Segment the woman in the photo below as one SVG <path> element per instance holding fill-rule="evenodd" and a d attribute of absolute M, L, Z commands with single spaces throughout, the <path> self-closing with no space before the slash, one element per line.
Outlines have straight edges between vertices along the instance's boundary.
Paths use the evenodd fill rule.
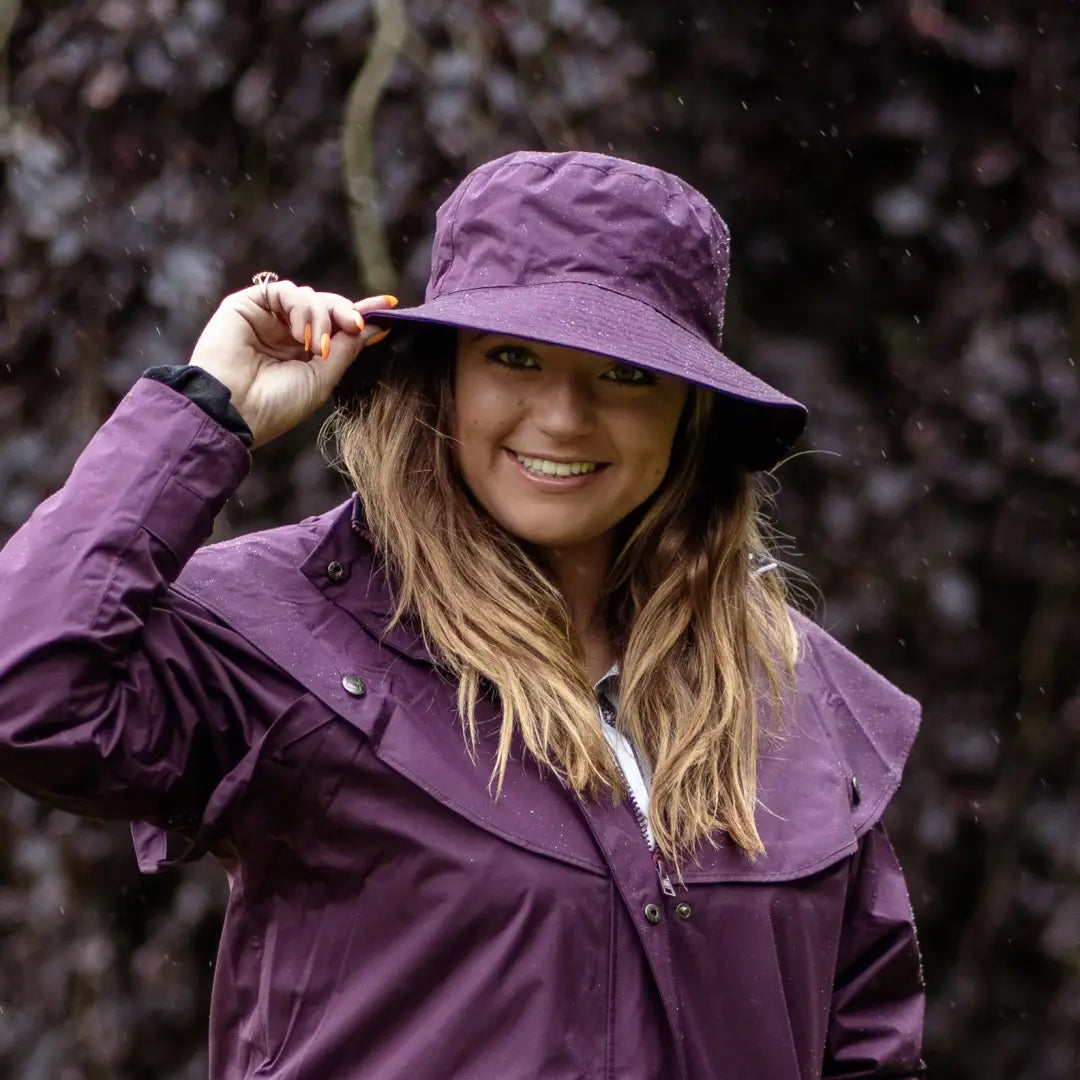
<path fill-rule="evenodd" d="M 917 728 L 918 706 L 785 604 L 784 584 L 761 539 L 757 475 L 783 457 L 803 427 L 805 410 L 719 353 L 728 265 L 727 229 L 703 196 L 665 172 L 602 155 L 516 153 L 477 168 L 439 209 L 427 302 L 405 310 L 385 296 L 356 303 L 267 276 L 221 303 L 185 368 L 150 369 L 93 439 L 67 482 L 10 541 L 0 557 L 0 771 L 14 785 L 77 813 L 131 819 L 141 866 L 151 871 L 213 851 L 231 881 L 211 1016 L 211 1077 L 346 1080 L 405 1078 L 919 1077 L 923 993 L 908 894 L 880 821 Z M 321 517 L 199 549 L 257 447 L 307 416 L 337 388 L 336 447 L 357 494 Z M 345 369 L 393 326 L 388 343 Z"/>

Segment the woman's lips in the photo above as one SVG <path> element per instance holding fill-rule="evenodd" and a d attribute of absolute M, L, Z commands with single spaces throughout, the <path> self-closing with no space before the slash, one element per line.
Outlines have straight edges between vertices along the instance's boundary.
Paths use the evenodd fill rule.
<path fill-rule="evenodd" d="M 544 475 L 536 473 L 526 468 L 519 460 L 516 452 L 506 449 L 506 454 L 519 474 L 535 486 L 542 490 L 559 492 L 575 490 L 585 487 L 594 482 L 601 473 L 608 467 L 607 463 L 598 464 L 596 468 L 587 473 L 565 476 Z"/>

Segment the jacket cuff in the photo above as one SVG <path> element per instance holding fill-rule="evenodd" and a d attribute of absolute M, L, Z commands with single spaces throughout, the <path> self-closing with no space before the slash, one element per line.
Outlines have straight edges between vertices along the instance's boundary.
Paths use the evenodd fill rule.
<path fill-rule="evenodd" d="M 98 496 L 98 502 L 114 504 L 114 517 L 150 532 L 175 555 L 175 564 L 165 577 L 170 580 L 196 549 L 211 535 L 216 517 L 250 470 L 251 454 L 241 443 L 187 396 L 154 379 L 140 377 L 77 461 L 66 488 L 74 487 L 92 502 L 91 492 L 101 487 L 103 474 L 109 474 L 109 493 Z"/>
<path fill-rule="evenodd" d="M 253 433 L 238 411 L 230 402 L 231 393 L 228 387 L 200 367 L 193 365 L 159 365 L 146 369 L 142 377 L 160 382 L 184 395 L 224 428 L 240 439 L 244 446 L 250 449 L 253 444 Z"/>

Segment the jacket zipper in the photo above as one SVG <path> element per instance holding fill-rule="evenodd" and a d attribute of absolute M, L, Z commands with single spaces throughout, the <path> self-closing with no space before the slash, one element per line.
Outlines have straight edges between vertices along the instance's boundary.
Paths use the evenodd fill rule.
<path fill-rule="evenodd" d="M 616 765 L 622 775 L 629 801 L 643 838 L 653 857 L 654 865 L 662 893 L 667 896 L 674 897 L 676 892 L 667 872 L 661 856 L 650 838 L 646 817 L 635 795 L 634 791 L 618 758 L 618 754 L 615 754 Z M 611 706 L 605 699 L 598 707 L 602 723 L 611 723 L 607 714 Z"/>
<path fill-rule="evenodd" d="M 646 818 L 621 765 L 619 765 L 620 773 L 622 774 L 631 806 L 645 842 L 652 852 L 654 864 L 662 892 L 667 896 L 672 897 L 676 895 L 675 889 L 666 871 L 661 855 L 650 840 Z"/>

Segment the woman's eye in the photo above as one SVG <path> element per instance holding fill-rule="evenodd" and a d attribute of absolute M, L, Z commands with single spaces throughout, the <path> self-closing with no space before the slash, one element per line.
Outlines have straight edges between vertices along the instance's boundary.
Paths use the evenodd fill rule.
<path fill-rule="evenodd" d="M 604 377 L 620 383 L 632 385 L 652 385 L 656 383 L 656 378 L 650 371 L 627 364 L 616 364 L 605 373 Z"/>
<path fill-rule="evenodd" d="M 510 346 L 499 346 L 485 353 L 488 360 L 502 366 L 513 369 L 523 369 L 538 366 L 535 360 L 529 352 L 521 348 Z"/>

